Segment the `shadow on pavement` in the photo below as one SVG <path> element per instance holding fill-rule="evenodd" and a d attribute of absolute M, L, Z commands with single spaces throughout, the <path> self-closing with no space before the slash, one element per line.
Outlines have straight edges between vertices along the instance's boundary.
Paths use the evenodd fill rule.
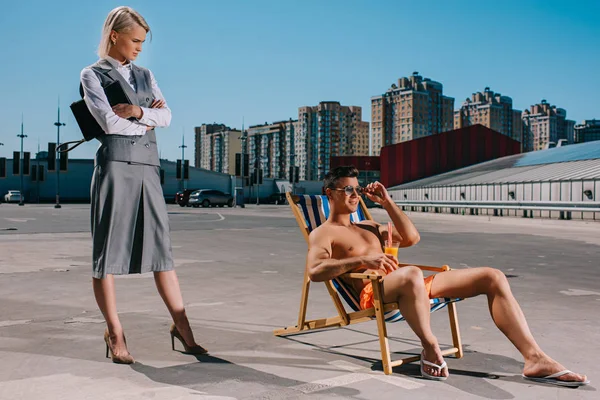
<path fill-rule="evenodd" d="M 488 380 L 494 380 L 507 381 L 528 386 L 537 385 L 549 387 L 557 387 L 552 385 L 539 384 L 526 381 L 521 377 L 521 371 L 523 367 L 523 362 L 504 356 L 468 350 L 468 346 L 463 345 L 464 355 L 462 359 L 458 360 L 448 356 L 450 378 L 442 382 L 464 392 L 485 398 L 502 400 L 516 398 L 519 394 L 513 394 L 496 386 Z M 298 335 L 290 335 L 282 338 L 290 341 L 308 346 L 318 351 L 354 359 L 371 365 L 371 371 L 383 371 L 381 359 L 354 355 L 340 350 L 348 350 L 357 349 L 356 345 L 377 342 L 377 339 L 327 346 L 314 344 L 307 341 L 298 339 Z M 394 368 L 394 374 L 421 379 L 419 364 L 415 362 Z M 421 350 L 419 346 L 402 352 L 392 352 L 392 359 L 413 355 L 418 355 Z M 390 336 L 388 340 L 418 346 L 416 340 L 394 338 Z M 594 387 L 589 386 L 578 389 L 588 391 L 596 391 Z M 376 337 L 376 335 L 354 329 L 350 329 L 356 332 Z M 453 364 L 459 364 L 459 368 L 452 368 Z M 559 390 L 572 390 L 572 388 L 559 388 Z M 301 336 L 309 335 L 311 333 L 305 333 Z M 441 344 L 442 348 L 447 347 Z"/>
<path fill-rule="evenodd" d="M 295 391 L 294 387 L 304 385 L 308 382 L 284 378 L 240 365 L 224 359 L 208 355 L 195 356 L 198 362 L 187 364 L 162 368 L 158 368 L 138 362 L 131 365 L 132 369 L 154 381 L 159 383 L 184 387 L 202 391 L 209 391 L 211 395 L 232 395 L 236 397 L 245 398 L 258 395 L 262 396 L 266 393 L 277 393 L 282 397 L 286 391 L 291 395 L 302 395 L 302 391 Z M 360 391 L 347 387 L 334 387 L 319 392 L 340 396 L 344 398 L 358 395 Z M 248 362 L 267 364 L 280 365 L 283 359 L 248 358 Z M 217 386 L 226 381 L 227 385 Z M 307 360 L 301 360 L 305 365 Z"/>

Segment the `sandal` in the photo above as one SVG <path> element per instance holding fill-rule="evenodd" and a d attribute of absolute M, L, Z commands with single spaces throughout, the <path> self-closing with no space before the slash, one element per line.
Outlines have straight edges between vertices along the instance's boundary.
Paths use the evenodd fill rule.
<path fill-rule="evenodd" d="M 422 351 L 420 361 L 420 369 L 422 377 L 426 379 L 439 381 L 443 381 L 447 379 L 447 376 L 436 376 L 429 374 L 425 372 L 425 367 L 426 365 L 437 369 L 441 372 L 444 368 L 447 368 L 447 364 L 445 361 L 440 365 L 430 362 L 424 359 L 424 353 Z"/>
<path fill-rule="evenodd" d="M 522 374 L 524 379 L 539 383 L 543 383 L 567 387 L 578 387 L 587 385 L 591 382 L 588 380 L 582 382 L 580 381 L 567 381 L 556 379 L 567 374 L 574 373 L 569 370 L 564 370 L 559 372 L 549 375 L 545 377 L 532 377 Z"/>

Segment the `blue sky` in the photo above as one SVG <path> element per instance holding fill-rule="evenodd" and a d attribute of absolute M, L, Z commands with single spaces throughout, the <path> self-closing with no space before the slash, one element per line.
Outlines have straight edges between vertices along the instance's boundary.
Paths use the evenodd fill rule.
<path fill-rule="evenodd" d="M 543 99 L 567 110 L 567 117 L 578 121 L 600 117 L 600 24 L 596 23 L 600 10 L 599 1 L 465 1 L 251 0 L 196 0 L 148 1 L 134 0 L 127 3 L 143 14 L 154 34 L 136 63 L 152 70 L 174 113 L 171 127 L 157 131 L 162 157 L 176 160 L 183 133 L 189 146 L 185 157 L 193 160 L 193 128 L 204 123 L 220 122 L 236 128 L 249 125 L 297 117 L 297 107 L 329 100 L 363 107 L 363 119 L 370 122 L 370 97 L 384 92 L 396 80 L 415 71 L 444 84 L 444 94 L 455 98 L 455 109 L 468 96 L 487 87 L 513 98 L 514 107 L 522 110 Z M 25 150 L 35 152 L 40 141 L 42 150 L 56 138 L 56 106 L 60 95 L 63 121 L 68 125 L 61 130 L 61 141 L 79 139 L 79 131 L 67 105 L 78 99 L 79 70 L 97 60 L 95 53 L 104 19 L 111 9 L 124 3 L 117 1 L 46 1 L 22 0 L 1 3 L 0 35 L 3 39 L 3 56 L 0 65 L 0 143 L 0 156 L 12 157 L 12 150 L 18 150 L 21 114 L 25 121 Z M 92 158 L 98 145 L 91 141 L 69 154 L 73 158 Z"/>

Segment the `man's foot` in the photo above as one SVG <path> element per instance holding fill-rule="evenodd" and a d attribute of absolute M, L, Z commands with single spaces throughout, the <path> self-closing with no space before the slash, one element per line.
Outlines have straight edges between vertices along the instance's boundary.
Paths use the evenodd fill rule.
<path fill-rule="evenodd" d="M 444 359 L 442 355 L 438 344 L 436 343 L 431 345 L 424 345 L 423 347 L 424 349 L 422 354 L 423 360 L 434 364 L 441 367 L 444 363 Z M 442 368 L 438 368 L 425 364 L 423 366 L 423 372 L 431 376 L 436 377 L 445 378 L 449 376 L 448 368 L 445 366 Z"/>
<path fill-rule="evenodd" d="M 523 376 L 526 378 L 545 378 L 563 371 L 568 371 L 568 373 L 551 378 L 546 383 L 552 383 L 552 381 L 558 381 L 559 384 L 570 382 L 576 384 L 576 386 L 583 384 L 587 381 L 587 377 L 567 370 L 564 366 L 545 355 L 525 361 L 525 366 L 523 372 Z"/>

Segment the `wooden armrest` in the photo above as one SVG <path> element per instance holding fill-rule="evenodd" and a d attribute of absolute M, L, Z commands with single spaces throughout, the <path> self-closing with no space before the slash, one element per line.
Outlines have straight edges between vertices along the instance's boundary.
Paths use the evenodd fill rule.
<path fill-rule="evenodd" d="M 413 266 L 418 267 L 419 269 L 427 271 L 442 272 L 451 270 L 450 266 L 445 265 L 441 267 L 428 266 L 415 264 L 405 263 L 398 263 L 398 267 Z"/>
<path fill-rule="evenodd" d="M 368 279 L 374 281 L 383 279 L 383 276 L 375 273 L 346 273 L 341 276 L 353 279 Z M 452 270 L 449 266 L 445 265 L 441 267 L 428 266 L 406 263 L 399 263 L 397 267 L 414 266 L 419 268 L 422 270 L 437 272 L 442 272 Z"/>
<path fill-rule="evenodd" d="M 341 276 L 346 277 L 354 279 L 363 279 L 376 280 L 383 279 L 383 276 L 372 273 L 368 274 L 364 273 L 346 273 Z"/>

